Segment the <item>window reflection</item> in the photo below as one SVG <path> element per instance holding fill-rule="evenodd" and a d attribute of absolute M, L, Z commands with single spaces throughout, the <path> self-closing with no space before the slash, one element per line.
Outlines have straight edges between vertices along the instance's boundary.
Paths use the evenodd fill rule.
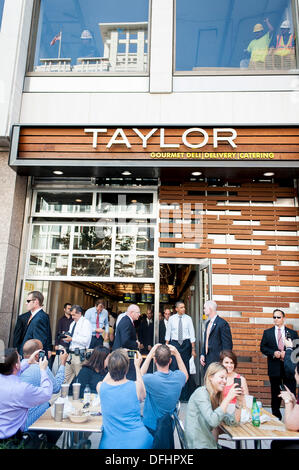
<path fill-rule="evenodd" d="M 144 215 L 151 214 L 153 210 L 153 194 L 123 193 L 102 193 L 97 195 L 97 208 L 99 212 L 107 214 L 111 214 L 115 215 L 123 213 L 130 215 L 137 215 L 139 216 Z"/>
<path fill-rule="evenodd" d="M 36 49 L 34 67 L 34 71 L 43 72 L 126 72 L 146 72 L 148 64 L 148 0 L 109 0 L 109 2 L 102 0 L 41 0 L 38 30 L 36 40 Z"/>
<path fill-rule="evenodd" d="M 40 253 L 41 254 L 31 254 L 30 259 L 29 269 L 28 276 L 67 276 L 68 260 L 68 255 L 53 254 L 49 255 Z"/>
<path fill-rule="evenodd" d="M 153 266 L 154 260 L 153 256 L 129 255 L 116 255 L 115 258 L 115 273 L 114 273 L 116 277 L 126 277 L 149 278 L 153 278 Z"/>
<path fill-rule="evenodd" d="M 72 259 L 72 267 L 71 276 L 97 276 L 99 277 L 110 276 L 110 256 L 106 255 L 88 255 L 82 254 L 84 255 L 74 255 Z"/>
<path fill-rule="evenodd" d="M 63 213 L 68 214 L 87 213 L 91 211 L 92 201 L 92 193 L 54 193 L 40 192 L 37 194 L 36 207 L 36 213 Z"/>
<path fill-rule="evenodd" d="M 112 227 L 92 226 L 76 226 L 74 236 L 74 250 L 111 250 L 112 236 Z"/>
<path fill-rule="evenodd" d="M 128 226 L 124 226 L 120 227 L 117 227 L 116 244 L 116 250 L 121 251 L 154 251 L 154 240 L 153 233 L 154 229 L 144 227 Z"/>
<path fill-rule="evenodd" d="M 212 0 L 208 2 L 204 0 L 176 0 L 176 71 L 213 71 L 238 69 L 245 71 L 249 70 L 256 71 L 287 70 L 296 68 L 295 41 L 291 0 L 253 0 L 246 2 L 223 0 Z"/>
<path fill-rule="evenodd" d="M 31 248 L 35 250 L 56 250 L 69 249 L 70 237 L 70 226 L 62 225 L 34 225 L 33 228 L 32 243 Z"/>
<path fill-rule="evenodd" d="M 4 5 L 4 0 L 0 0 L 0 29 L 1 27 L 2 17 Z"/>

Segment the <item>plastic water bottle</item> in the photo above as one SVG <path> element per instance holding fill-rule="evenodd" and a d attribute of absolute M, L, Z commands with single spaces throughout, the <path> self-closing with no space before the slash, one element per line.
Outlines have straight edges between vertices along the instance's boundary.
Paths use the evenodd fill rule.
<path fill-rule="evenodd" d="M 252 419 L 252 425 L 257 427 L 260 426 L 260 410 L 257 403 L 256 398 L 254 397 L 251 411 Z"/>
<path fill-rule="evenodd" d="M 87 384 L 84 390 L 83 402 L 84 406 L 86 403 L 90 403 L 91 401 L 91 390 L 89 384 Z"/>

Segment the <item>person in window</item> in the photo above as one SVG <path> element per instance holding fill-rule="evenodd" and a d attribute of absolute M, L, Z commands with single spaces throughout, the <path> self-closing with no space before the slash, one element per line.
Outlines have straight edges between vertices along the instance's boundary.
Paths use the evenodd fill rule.
<path fill-rule="evenodd" d="M 91 389 L 91 393 L 97 393 L 96 388 L 97 384 L 104 379 L 108 371 L 107 368 L 107 358 L 109 354 L 109 350 L 105 347 L 96 347 L 93 351 L 89 359 L 82 363 L 82 368 L 76 378 L 76 382 L 81 383 L 80 394 L 80 398 L 83 398 L 85 386 L 89 384 Z"/>
<path fill-rule="evenodd" d="M 288 20 L 284 20 L 280 26 L 280 32 L 281 33 L 276 36 L 276 44 L 274 54 L 276 56 L 284 56 L 288 55 L 292 52 L 294 53 L 295 44 L 294 39 L 294 35 L 291 31 L 290 27 L 290 23 Z"/>
<path fill-rule="evenodd" d="M 264 26 L 260 23 L 255 24 L 254 29 L 253 27 L 254 39 L 248 44 L 247 51 L 250 55 L 250 59 L 249 66 L 252 65 L 255 67 L 261 66 L 264 67 L 267 54 L 269 50 L 269 46 L 272 38 L 273 27 L 270 22 L 268 18 L 264 19 L 268 29 L 268 32 L 265 33 Z"/>

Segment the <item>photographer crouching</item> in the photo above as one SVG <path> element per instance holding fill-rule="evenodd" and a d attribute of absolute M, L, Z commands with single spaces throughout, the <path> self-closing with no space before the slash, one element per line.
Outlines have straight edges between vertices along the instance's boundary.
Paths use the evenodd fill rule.
<path fill-rule="evenodd" d="M 66 361 L 65 376 L 66 382 L 70 384 L 74 378 L 78 375 L 82 367 L 82 363 L 85 359 L 87 350 L 90 344 L 92 336 L 92 327 L 90 321 L 84 317 L 84 310 L 78 305 L 73 305 L 71 308 L 71 314 L 73 321 L 70 326 L 70 330 L 63 337 L 64 341 L 69 344 L 69 354 L 67 362 Z"/>

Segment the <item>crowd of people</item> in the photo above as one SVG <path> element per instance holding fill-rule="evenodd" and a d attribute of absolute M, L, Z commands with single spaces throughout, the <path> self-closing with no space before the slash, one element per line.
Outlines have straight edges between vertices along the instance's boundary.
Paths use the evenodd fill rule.
<path fill-rule="evenodd" d="M 153 344 L 154 332 L 153 313 L 150 308 L 141 322 L 139 305 L 131 305 L 116 318 L 107 311 L 103 300 L 98 300 L 93 307 L 84 312 L 80 305 L 64 304 L 64 315 L 58 322 L 55 340 L 56 357 L 51 369 L 48 362 L 52 358 L 50 319 L 43 309 L 43 295 L 35 290 L 27 295 L 28 312 L 19 317 L 14 334 L 14 348 L 5 350 L 5 361 L 0 364 L 0 445 L 14 445 L 22 440 L 29 427 L 51 406 L 64 383 L 76 381 L 81 384 L 80 395 L 82 399 L 85 386 L 89 385 L 92 393 L 99 393 L 104 430 L 98 447 L 102 449 L 128 449 L 173 448 L 173 415 L 179 402 L 186 402 L 185 437 L 186 447 L 192 449 L 217 449 L 220 423 L 234 425 L 240 421 L 242 409 L 246 407 L 245 397 L 250 393 L 246 378 L 237 372 L 237 357 L 233 350 L 233 342 L 229 324 L 217 314 L 217 304 L 213 301 L 206 301 L 204 311 L 208 318 L 203 337 L 200 358 L 204 379 L 203 385 L 198 387 L 190 381 L 190 362 L 196 358 L 196 340 L 192 318 L 187 314 L 184 301 L 177 301 L 173 311 L 166 307 L 159 320 L 159 343 Z M 299 431 L 299 403 L 296 398 L 296 386 L 299 382 L 299 368 L 294 361 L 294 340 L 298 338 L 297 332 L 284 326 L 285 314 L 280 308 L 273 311 L 274 327 L 265 330 L 261 342 L 261 352 L 268 357 L 268 371 L 271 385 L 272 413 L 282 419 L 280 408 L 282 399 L 285 406 L 284 421 L 287 429 Z M 46 439 L 54 446 L 61 433 L 47 432 Z M 297 443 L 284 441 L 284 446 L 294 447 Z M 282 444 L 272 441 L 273 448 Z M 279 389 L 283 383 L 285 390 Z"/>

